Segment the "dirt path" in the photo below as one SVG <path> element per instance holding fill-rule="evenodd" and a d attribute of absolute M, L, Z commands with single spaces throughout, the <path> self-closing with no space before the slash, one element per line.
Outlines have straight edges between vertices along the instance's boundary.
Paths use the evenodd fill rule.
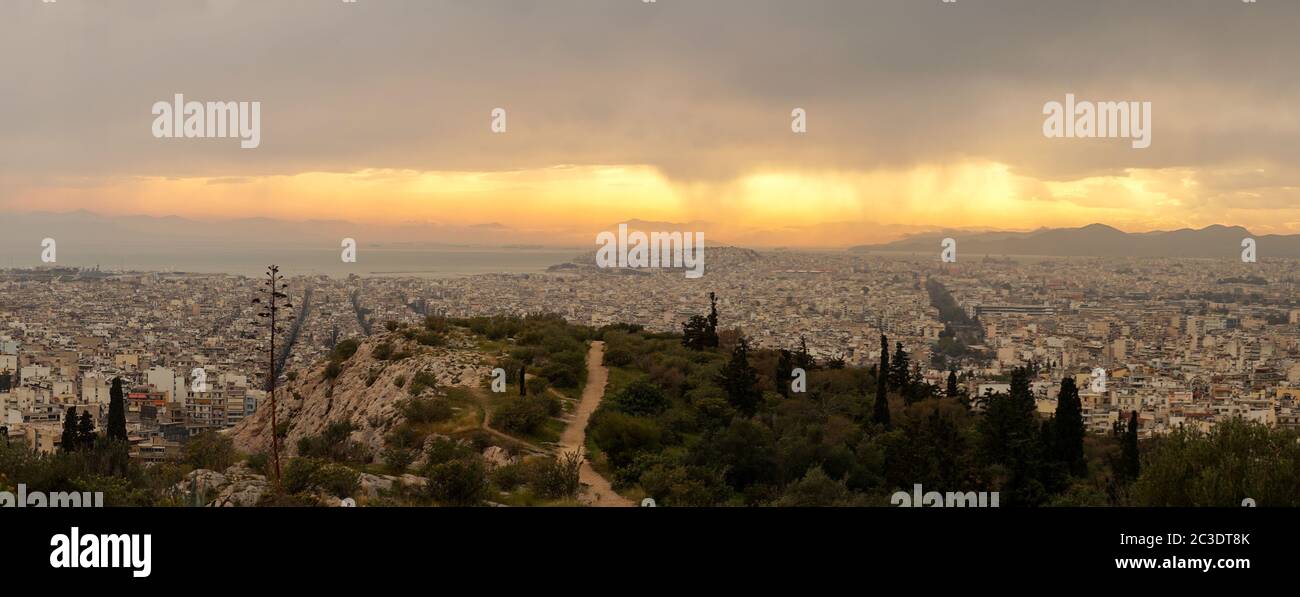
<path fill-rule="evenodd" d="M 587 425 L 592 414 L 597 408 L 604 396 L 609 371 L 603 365 L 604 342 L 593 341 L 587 357 L 587 378 L 583 393 L 573 413 L 573 418 L 562 434 L 560 442 L 562 450 L 567 451 L 577 450 L 584 455 L 584 460 L 580 472 L 580 481 L 585 487 L 579 499 L 585 503 L 594 506 L 635 506 L 633 502 L 617 494 L 612 488 L 609 482 L 598 473 L 585 458 L 585 437 Z"/>

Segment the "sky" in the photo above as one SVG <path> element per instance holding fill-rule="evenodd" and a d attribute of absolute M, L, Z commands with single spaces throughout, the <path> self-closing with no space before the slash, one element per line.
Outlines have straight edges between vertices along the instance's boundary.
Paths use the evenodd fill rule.
<path fill-rule="evenodd" d="M 1031 229 L 1104 223 L 1131 231 L 1241 224 L 1257 234 L 1300 233 L 1300 34 L 1300 2 L 1215 0 L 655 0 L 62 0 L 2 0 L 0 6 L 0 215 L 7 213 L 85 210 L 110 215 L 341 220 L 380 225 L 490 226 L 518 231 L 520 238 L 570 244 L 629 218 L 701 227 L 717 240 L 754 246 L 834 247 L 885 241 L 932 229 Z M 260 101 L 260 147 L 243 150 L 236 139 L 155 139 L 153 105 L 179 93 L 194 101 Z M 1151 102 L 1151 145 L 1143 150 L 1117 138 L 1047 138 L 1043 106 L 1069 94 L 1081 100 Z M 492 132 L 492 110 L 506 110 L 506 132 Z M 806 112 L 806 133 L 790 130 L 796 107 Z"/>

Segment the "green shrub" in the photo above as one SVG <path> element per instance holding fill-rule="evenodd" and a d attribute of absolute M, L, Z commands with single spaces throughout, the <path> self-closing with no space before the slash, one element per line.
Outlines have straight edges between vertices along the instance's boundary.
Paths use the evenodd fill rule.
<path fill-rule="evenodd" d="M 411 397 L 399 401 L 397 405 L 399 413 L 408 421 L 415 423 L 425 423 L 446 421 L 452 417 L 454 413 L 447 400 L 440 398 L 425 398 Z M 412 388 L 416 387 L 413 382 Z"/>
<path fill-rule="evenodd" d="M 426 371 L 419 371 L 413 378 L 410 386 L 408 390 L 412 396 L 418 396 L 426 389 L 432 389 L 436 388 L 437 378 L 433 373 Z"/>
<path fill-rule="evenodd" d="M 543 460 L 543 465 L 538 467 L 534 478 L 530 479 L 530 484 L 538 495 L 550 499 L 575 498 L 579 490 L 579 473 L 583 459 L 577 451 L 563 453 L 555 458 L 548 458 Z"/>
<path fill-rule="evenodd" d="M 465 444 L 445 438 L 437 437 L 428 443 L 425 449 L 426 461 L 429 466 L 478 455 L 475 451 Z"/>
<path fill-rule="evenodd" d="M 563 404 L 560 398 L 549 394 L 534 396 L 533 399 L 541 402 L 546 412 L 549 417 L 559 417 L 563 412 Z"/>
<path fill-rule="evenodd" d="M 336 362 L 344 362 L 351 358 L 356 352 L 360 344 L 359 340 L 354 338 L 350 338 L 339 342 L 335 345 L 330 354 L 329 359 Z"/>
<path fill-rule="evenodd" d="M 451 506 L 471 506 L 480 504 L 487 496 L 487 470 L 481 459 L 476 456 L 471 456 L 429 466 L 426 472 L 427 480 L 426 489 L 429 497 L 441 504 Z"/>
<path fill-rule="evenodd" d="M 381 454 L 386 469 L 391 473 L 399 475 L 406 473 L 410 465 L 415 459 L 416 455 L 413 449 L 405 447 L 391 446 L 385 448 Z"/>
<path fill-rule="evenodd" d="M 500 490 L 509 492 L 528 482 L 528 477 L 524 465 L 520 463 L 516 463 L 498 467 L 492 472 L 492 481 Z"/>
<path fill-rule="evenodd" d="M 197 469 L 208 469 L 220 472 L 225 470 L 235 462 L 237 457 L 232 440 L 228 437 L 209 431 L 190 438 L 183 448 L 183 462 Z"/>
<path fill-rule="evenodd" d="M 541 396 L 547 393 L 549 386 L 548 380 L 542 377 L 532 377 L 527 379 L 526 385 L 528 395 Z"/>
<path fill-rule="evenodd" d="M 403 422 L 395 427 L 385 435 L 385 443 L 389 446 L 394 446 L 404 448 L 419 448 L 425 436 L 409 422 Z"/>
<path fill-rule="evenodd" d="M 424 326 L 428 331 L 443 334 L 447 333 L 450 329 L 451 325 L 448 319 L 445 317 L 434 315 L 430 315 L 425 318 L 424 322 Z"/>
<path fill-rule="evenodd" d="M 324 374 L 325 379 L 333 380 L 339 376 L 342 370 L 342 367 L 339 362 L 331 361 L 327 365 Z"/>
<path fill-rule="evenodd" d="M 602 408 L 593 415 L 589 432 L 593 440 L 605 453 L 614 466 L 620 467 L 630 463 L 638 451 L 658 449 L 662 432 L 654 421 Z"/>
<path fill-rule="evenodd" d="M 330 423 L 320 435 L 302 437 L 297 443 L 298 455 L 302 457 L 317 458 L 337 462 L 365 462 L 370 460 L 367 448 L 360 444 L 349 439 L 352 432 L 357 430 L 349 421 Z"/>
<path fill-rule="evenodd" d="M 530 397 L 510 398 L 494 412 L 492 420 L 495 426 L 507 431 L 526 434 L 535 432 L 548 417 L 547 408 L 543 401 Z"/>
<path fill-rule="evenodd" d="M 269 463 L 270 459 L 269 455 L 263 452 L 251 454 L 246 458 L 245 463 L 250 470 L 259 474 L 265 475 L 269 475 Z"/>
<path fill-rule="evenodd" d="M 340 498 L 354 496 L 359 489 L 359 475 L 348 467 L 311 458 L 295 458 L 290 460 L 285 469 L 283 478 L 286 491 L 292 494 L 321 492 Z"/>
<path fill-rule="evenodd" d="M 637 416 L 654 416 L 664 411 L 667 406 L 668 402 L 661 389 L 646 377 L 641 377 L 629 384 L 614 396 L 612 402 L 613 406 L 624 413 Z"/>
<path fill-rule="evenodd" d="M 607 349 L 603 356 L 603 364 L 609 367 L 625 367 L 632 363 L 634 356 L 631 351 L 621 346 L 616 346 Z"/>
<path fill-rule="evenodd" d="M 376 360 L 389 360 L 393 355 L 395 348 L 390 342 L 383 342 L 376 346 L 372 351 L 372 358 Z"/>
<path fill-rule="evenodd" d="M 565 353 L 552 354 L 548 363 L 541 368 L 540 375 L 548 380 L 551 385 L 561 388 L 576 388 L 585 371 L 585 356 L 580 353 L 572 352 L 563 352 Z"/>
<path fill-rule="evenodd" d="M 415 339 L 419 344 L 427 346 L 442 346 L 445 342 L 445 338 L 443 334 L 433 331 L 426 331 L 420 333 L 415 336 Z"/>

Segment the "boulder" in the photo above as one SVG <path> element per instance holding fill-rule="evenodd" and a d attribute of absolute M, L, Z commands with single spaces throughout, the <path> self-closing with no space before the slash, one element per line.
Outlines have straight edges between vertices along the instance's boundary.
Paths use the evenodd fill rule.
<path fill-rule="evenodd" d="M 508 451 L 499 446 L 490 446 L 484 450 L 482 456 L 490 468 L 497 468 L 513 464 L 518 460 L 510 455 Z"/>
<path fill-rule="evenodd" d="M 378 497 L 379 493 L 385 491 L 390 491 L 396 478 L 389 476 L 383 476 L 366 473 L 360 473 L 359 480 L 361 489 L 364 494 L 371 498 Z"/>

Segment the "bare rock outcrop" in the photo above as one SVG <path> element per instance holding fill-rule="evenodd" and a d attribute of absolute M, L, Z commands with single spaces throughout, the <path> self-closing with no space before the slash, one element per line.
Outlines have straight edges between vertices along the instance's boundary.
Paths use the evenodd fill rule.
<path fill-rule="evenodd" d="M 384 434 L 400 421 L 399 402 L 410 396 L 410 386 L 420 378 L 421 395 L 436 396 L 439 388 L 477 385 L 491 372 L 486 359 L 466 338 L 450 336 L 446 346 L 424 346 L 398 332 L 365 339 L 352 356 L 339 362 L 336 371 L 330 370 L 330 360 L 296 372 L 296 379 L 277 390 L 277 420 L 286 431 L 281 444 L 282 457 L 296 456 L 298 440 L 320 434 L 332 423 L 349 421 L 355 430 L 349 439 L 359 443 L 379 460 L 385 447 Z M 268 398 L 250 415 L 229 432 L 236 448 L 246 453 L 265 453 L 270 451 L 270 402 Z"/>
<path fill-rule="evenodd" d="M 207 506 L 224 506 L 247 507 L 256 506 L 269 487 L 266 477 L 251 470 L 243 463 L 237 463 L 222 473 L 206 469 L 198 469 L 190 472 L 175 488 L 178 492 L 200 501 Z"/>

